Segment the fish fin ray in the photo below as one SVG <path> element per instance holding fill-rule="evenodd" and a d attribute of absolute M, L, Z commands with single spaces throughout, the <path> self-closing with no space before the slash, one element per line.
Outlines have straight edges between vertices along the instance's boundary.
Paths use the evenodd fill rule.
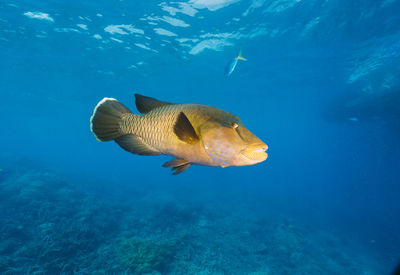
<path fill-rule="evenodd" d="M 191 166 L 191 163 L 188 163 L 180 166 L 174 167 L 173 166 L 172 170 L 173 172 L 174 170 L 173 175 L 177 175 L 183 172 Z"/>
<path fill-rule="evenodd" d="M 121 103 L 115 99 L 111 98 L 103 98 L 97 105 L 94 110 L 93 114 L 90 119 L 90 126 L 91 130 L 95 136 L 99 141 L 109 141 L 119 137 L 124 134 L 121 132 L 120 123 L 124 114 L 131 113 L 130 110 Z"/>
<path fill-rule="evenodd" d="M 180 112 L 174 126 L 174 132 L 179 139 L 189 144 L 192 144 L 200 140 L 194 129 L 192 125 L 186 115 L 182 112 Z"/>
<path fill-rule="evenodd" d="M 173 159 L 163 164 L 162 167 L 178 167 L 189 163 L 189 162 L 183 159 L 181 159 L 175 158 L 177 159 Z"/>
<path fill-rule="evenodd" d="M 128 134 L 117 138 L 115 140 L 118 145 L 125 150 L 134 154 L 143 155 L 157 155 L 161 154 L 160 152 L 145 143 L 141 138 L 137 136 L 132 134 Z"/>
<path fill-rule="evenodd" d="M 137 109 L 139 112 L 144 114 L 147 113 L 156 108 L 168 105 L 172 105 L 172 103 L 163 102 L 156 99 L 138 94 L 135 94 L 135 101 Z"/>

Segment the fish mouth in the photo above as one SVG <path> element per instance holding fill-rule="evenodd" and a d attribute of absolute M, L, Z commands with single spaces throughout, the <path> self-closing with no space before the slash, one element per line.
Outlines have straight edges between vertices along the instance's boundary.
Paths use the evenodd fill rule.
<path fill-rule="evenodd" d="M 268 155 L 266 152 L 268 150 L 268 146 L 266 144 L 262 143 L 263 144 L 258 144 L 250 145 L 241 150 L 241 152 L 240 153 L 245 157 L 251 161 L 256 162 L 261 162 L 267 159 Z"/>

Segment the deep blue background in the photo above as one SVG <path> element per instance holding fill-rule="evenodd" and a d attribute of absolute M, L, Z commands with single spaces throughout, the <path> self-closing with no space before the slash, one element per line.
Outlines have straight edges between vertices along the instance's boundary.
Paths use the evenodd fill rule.
<path fill-rule="evenodd" d="M 187 2 L 198 11 L 193 16 L 183 13 L 169 14 L 165 6 L 180 8 L 178 3 L 167 4 L 150 1 L 6 1 L 0 1 L 0 94 L 1 154 L 10 158 L 22 158 L 62 174 L 67 178 L 87 179 L 91 182 L 106 181 L 116 189 L 126 186 L 161 184 L 168 192 L 188 194 L 211 193 L 230 204 L 240 200 L 256 212 L 290 216 L 301 223 L 333 229 L 355 237 L 393 265 L 400 252 L 392 249 L 395 243 L 400 243 L 400 184 L 400 80 L 400 1 L 306 1 L 284 0 L 225 1 L 226 7 L 213 6 L 213 1 L 202 1 L 206 6 L 200 6 L 200 1 Z M 114 143 L 98 143 L 90 131 L 89 119 L 98 101 L 105 97 L 115 97 L 135 112 L 133 93 L 139 93 L 166 101 L 180 103 L 201 103 L 221 108 L 239 116 L 246 126 L 269 145 L 267 161 L 254 166 L 231 168 L 192 167 L 180 176 L 172 177 L 169 171 L 159 166 L 169 158 L 134 156 L 122 150 Z M 107 25 L 130 24 L 144 31 L 144 35 L 121 35 L 104 32 Z M 240 62 L 230 77 L 223 75 L 224 68 L 241 48 L 248 62 Z M 185 27 L 172 26 L 162 20 L 154 21 L 157 25 L 149 25 L 146 16 L 178 18 L 191 26 Z M 199 42 L 213 38 L 214 49 L 205 49 L 196 54 L 191 51 Z M 48 13 L 55 21 L 36 19 L 23 15 L 28 11 Z M 178 36 L 163 36 L 154 32 L 153 28 L 163 28 L 173 32 Z M 135 43 L 145 44 L 156 52 L 137 47 Z M 59 32 L 60 28 L 72 28 L 78 31 Z M 195 41 L 179 42 L 181 38 L 199 39 Z M 89 30 L 81 29 L 75 24 L 85 24 Z M 101 34 L 102 40 L 93 39 L 93 34 Z M 119 43 L 109 38 L 124 40 Z"/>

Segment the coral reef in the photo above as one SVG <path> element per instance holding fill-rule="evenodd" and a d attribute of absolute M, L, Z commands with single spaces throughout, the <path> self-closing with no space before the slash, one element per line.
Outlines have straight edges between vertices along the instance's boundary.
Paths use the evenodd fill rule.
<path fill-rule="evenodd" d="M 382 263 L 366 252 L 365 246 L 359 247 L 345 237 L 330 232 L 303 226 L 287 217 L 270 218 L 256 213 L 237 203 L 224 207 L 213 199 L 208 199 L 207 203 L 187 201 L 163 193 L 162 188 L 157 194 L 149 189 L 147 193 L 131 189 L 120 193 L 93 191 L 100 188 L 99 184 L 68 182 L 49 172 L 17 165 L 0 171 L 0 215 L 2 222 L 0 226 L 0 274 L 266 274 L 383 274 L 391 264 L 387 259 Z"/>
<path fill-rule="evenodd" d="M 170 263 L 177 250 L 177 244 L 173 242 L 166 242 L 156 243 L 155 241 L 142 239 L 132 238 L 124 238 L 121 242 L 121 248 L 120 250 L 122 263 L 128 267 L 132 271 L 136 274 L 140 274 L 149 273 L 155 271 L 166 273 L 167 269 L 168 263 Z"/>

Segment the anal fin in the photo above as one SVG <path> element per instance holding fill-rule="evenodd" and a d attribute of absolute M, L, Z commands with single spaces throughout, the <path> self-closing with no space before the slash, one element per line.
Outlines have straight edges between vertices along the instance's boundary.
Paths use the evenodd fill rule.
<path fill-rule="evenodd" d="M 161 154 L 160 152 L 143 142 L 141 138 L 137 136 L 132 134 L 128 134 L 117 138 L 115 140 L 123 149 L 134 154 L 143 155 L 157 155 Z"/>

